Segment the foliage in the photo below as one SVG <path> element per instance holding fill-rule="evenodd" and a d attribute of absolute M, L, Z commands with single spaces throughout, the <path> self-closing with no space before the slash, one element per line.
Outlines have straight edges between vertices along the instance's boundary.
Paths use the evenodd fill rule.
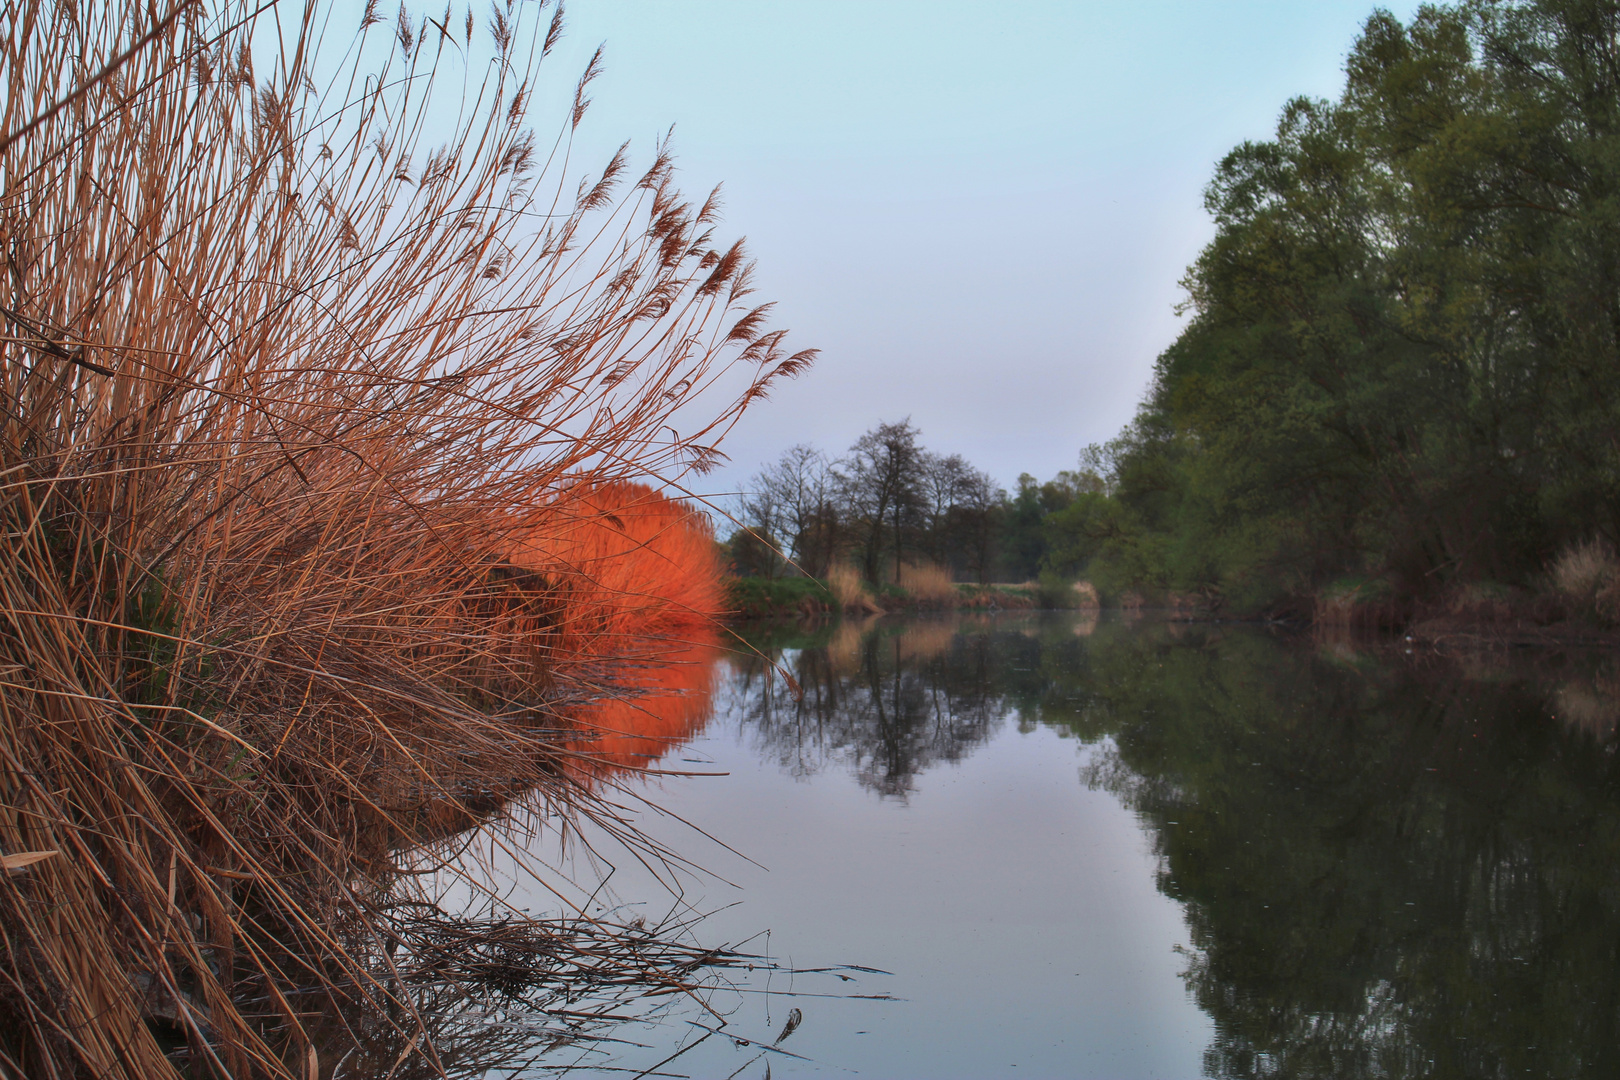
<path fill-rule="evenodd" d="M 1388 579 L 1399 598 L 1429 598 L 1475 579 L 1527 584 L 1560 549 L 1588 539 L 1620 540 L 1620 78 L 1610 56 L 1620 10 L 1611 0 L 1488 1 L 1420 10 L 1409 25 L 1382 11 L 1371 16 L 1347 61 L 1345 90 L 1337 102 L 1298 99 L 1285 106 L 1273 141 L 1242 144 L 1221 162 L 1205 196 L 1218 233 L 1187 274 L 1189 325 L 1159 360 L 1154 383 L 1133 425 L 1094 457 L 1102 484 L 1053 518 L 1051 566 L 1084 571 L 1101 586 L 1216 591 L 1238 610 L 1270 607 L 1346 574 Z"/>
<path fill-rule="evenodd" d="M 1066 509 L 1081 492 L 1082 480 L 1079 474 L 1065 471 L 1052 480 L 1041 484 L 1031 474 L 1023 473 L 1017 479 L 1017 490 L 1008 506 L 1004 525 L 1002 563 L 1010 580 L 1034 580 L 1048 563 L 1049 542 L 1045 529 L 1047 518 Z"/>
<path fill-rule="evenodd" d="M 733 576 L 742 577 L 774 578 L 780 570 L 781 558 L 779 547 L 772 536 L 757 527 L 745 528 L 735 530 L 724 546 L 723 557 L 727 568 Z"/>

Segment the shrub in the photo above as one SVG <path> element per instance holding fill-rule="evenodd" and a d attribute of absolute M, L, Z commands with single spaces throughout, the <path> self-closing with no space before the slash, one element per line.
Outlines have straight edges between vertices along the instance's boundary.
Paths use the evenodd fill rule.
<path fill-rule="evenodd" d="M 728 611 L 742 618 L 769 618 L 787 615 L 815 616 L 831 610 L 834 600 L 826 585 L 817 579 L 805 577 L 767 579 L 753 577 L 731 579 L 726 584 L 726 606 Z"/>
<path fill-rule="evenodd" d="M 1072 609 L 1080 606 L 1080 596 L 1071 583 L 1054 573 L 1044 572 L 1033 589 L 1037 606 L 1044 609 Z"/>
<path fill-rule="evenodd" d="M 739 577 L 749 578 L 753 577 L 766 578 L 774 577 L 782 561 L 777 545 L 773 539 L 754 528 L 740 528 L 735 531 L 726 545 L 731 572 Z"/>

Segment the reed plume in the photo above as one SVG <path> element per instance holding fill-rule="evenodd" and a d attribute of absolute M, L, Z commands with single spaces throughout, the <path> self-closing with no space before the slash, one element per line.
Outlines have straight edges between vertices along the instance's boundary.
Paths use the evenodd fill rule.
<path fill-rule="evenodd" d="M 566 766 L 570 709 L 608 686 L 626 620 L 601 619 L 568 650 L 537 652 L 536 635 L 555 614 L 514 556 L 570 504 L 649 475 L 675 480 L 716 460 L 716 443 L 746 406 L 810 361 L 761 324 L 742 247 L 715 241 L 715 199 L 694 205 L 677 191 L 667 144 L 634 176 L 626 149 L 583 178 L 569 162 L 596 60 L 546 137 L 528 124 L 532 86 L 563 22 L 527 6 L 465 21 L 367 12 L 352 28 L 313 1 L 287 14 L 240 1 L 79 5 L 20 0 L 6 7 L 5 109 L 0 134 L 0 399 L 0 858 L 0 1071 L 37 1078 L 176 1076 L 158 1020 L 186 1043 L 195 1074 L 311 1077 L 331 1071 L 307 995 L 332 1010 L 360 1006 L 437 1071 L 441 1066 L 388 957 L 395 858 L 423 804 L 460 806 L 488 774 L 574 813 L 614 816 Z M 558 549 L 543 573 L 573 584 L 608 576 Z M 685 594 L 658 603 L 702 610 L 707 601 Z"/>

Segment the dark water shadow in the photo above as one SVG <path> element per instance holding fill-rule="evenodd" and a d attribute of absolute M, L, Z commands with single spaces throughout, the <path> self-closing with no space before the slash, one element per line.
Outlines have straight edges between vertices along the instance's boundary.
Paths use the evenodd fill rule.
<path fill-rule="evenodd" d="M 1620 1074 L 1620 769 L 1613 737 L 1617 703 L 1612 656 L 1501 652 L 1445 657 L 1409 653 L 1400 646 L 1281 639 L 1240 628 L 1164 627 L 1092 637 L 1082 663 L 1053 663 L 1054 692 L 1069 686 L 1063 706 L 1044 710 L 1041 719 L 1085 739 L 1108 739 L 1082 779 L 1114 793 L 1141 815 L 1161 855 L 1160 889 L 1184 905 L 1193 943 L 1185 979 L 1217 1027 L 1204 1067 L 1214 1077 L 1582 1077 Z"/>

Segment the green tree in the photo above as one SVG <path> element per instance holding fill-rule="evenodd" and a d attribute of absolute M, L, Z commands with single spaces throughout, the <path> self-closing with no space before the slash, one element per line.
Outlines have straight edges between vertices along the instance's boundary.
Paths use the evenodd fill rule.
<path fill-rule="evenodd" d="M 1003 572 L 1008 580 L 1021 581 L 1036 578 L 1045 564 L 1049 545 L 1045 527 L 1048 517 L 1068 507 L 1082 486 L 1080 475 L 1063 470 L 1054 479 L 1041 483 L 1032 474 L 1024 473 L 1018 477 L 1017 490 L 1008 503 L 1003 518 L 1001 549 Z"/>
<path fill-rule="evenodd" d="M 1529 580 L 1559 547 L 1591 535 L 1620 539 L 1620 73 L 1613 49 L 1620 7 L 1609 0 L 1483 2 L 1422 9 L 1408 25 L 1381 11 L 1369 19 L 1347 62 L 1346 88 L 1338 103 L 1298 99 L 1285 106 L 1274 140 L 1241 145 L 1221 162 L 1205 196 L 1218 232 L 1187 274 L 1189 324 L 1163 356 L 1136 422 L 1109 460 L 1103 489 L 1051 523 L 1050 560 L 1149 585 L 1216 590 L 1244 606 L 1272 605 L 1342 574 L 1378 574 L 1403 596 L 1419 599 L 1473 579 Z"/>

